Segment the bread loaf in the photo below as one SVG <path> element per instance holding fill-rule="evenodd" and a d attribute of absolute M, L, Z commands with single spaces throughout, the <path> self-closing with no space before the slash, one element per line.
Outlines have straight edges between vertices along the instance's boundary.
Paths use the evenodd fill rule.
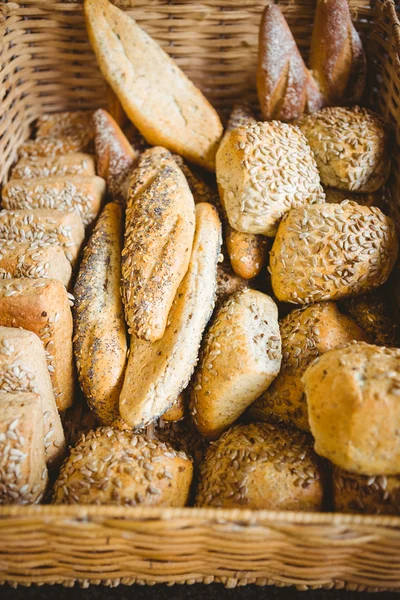
<path fill-rule="evenodd" d="M 123 231 L 123 209 L 118 203 L 109 203 L 105 207 L 96 225 L 84 252 L 80 269 L 74 289 L 75 302 L 74 311 L 74 351 L 80 385 L 89 405 L 101 423 L 109 425 L 119 418 L 119 395 L 122 387 L 127 351 L 127 341 L 122 301 L 120 296 L 121 258 Z"/>
<path fill-rule="evenodd" d="M 315 441 L 315 451 L 343 469 L 362 475 L 391 475 L 400 474 L 400 447 L 398 443 L 398 433 L 400 425 L 400 407 L 398 398 L 400 393 L 400 349 L 379 347 L 362 342 L 354 342 L 344 347 L 335 349 L 326 353 L 307 369 L 303 377 L 307 399 L 310 425 Z"/>
<path fill-rule="evenodd" d="M 266 390 L 279 372 L 281 361 L 281 342 L 278 323 L 278 313 L 276 305 L 270 297 L 255 290 L 244 290 L 233 296 L 219 309 L 203 343 L 202 353 L 193 383 L 190 408 L 193 420 L 200 433 L 208 439 L 216 439 L 225 430 L 235 422 L 248 406 Z"/>
<path fill-rule="evenodd" d="M 116 93 L 127 115 L 150 144 L 164 146 L 191 161 L 211 170 L 215 169 L 215 155 L 222 132 L 222 125 L 216 112 L 200 92 L 187 78 L 172 59 L 162 50 L 160 46 L 141 29 L 131 17 L 106 0 L 85 0 L 84 7 L 88 35 L 104 77 Z"/>
<path fill-rule="evenodd" d="M 350 513 L 400 515 L 400 476 L 373 476 L 359 475 L 345 471 L 338 467 L 334 467 L 333 472 L 333 504 L 335 512 Z"/>
<path fill-rule="evenodd" d="M 395 230 L 392 220 L 375 207 L 365 207 L 346 200 L 339 205 L 310 206 L 293 209 L 282 220 L 270 254 L 270 267 L 273 289 L 278 300 L 298 304 L 306 304 L 324 300 L 335 300 L 365 293 L 383 284 L 389 276 L 396 259 L 398 248 Z"/>
<path fill-rule="evenodd" d="M 44 136 L 34 140 L 30 139 L 21 144 L 18 149 L 18 158 L 48 157 L 57 157 L 73 153 L 90 151 L 90 140 L 86 143 L 82 143 L 82 139 L 78 136 L 73 135 L 56 137 L 50 136 Z"/>
<path fill-rule="evenodd" d="M 34 279 L 22 278 L 14 280 L 0 280 L 0 325 L 7 327 L 23 328 L 37 334 L 41 340 L 46 351 L 46 357 L 58 409 L 62 411 L 72 405 L 74 394 L 74 377 L 72 343 L 72 319 L 68 296 L 64 287 L 59 281 L 50 279 Z"/>
<path fill-rule="evenodd" d="M 159 340 L 153 343 L 132 336 L 128 361 L 122 392 L 120 398 L 120 412 L 123 420 L 131 427 L 143 426 L 153 421 L 171 407 L 179 393 L 186 387 L 194 370 L 203 333 L 214 307 L 216 284 L 216 268 L 221 242 L 221 225 L 215 208 L 206 203 L 201 203 L 196 206 L 196 229 L 192 252 L 187 272 L 178 289 L 168 317 L 168 324 L 163 337 Z"/>
<path fill-rule="evenodd" d="M 90 111 L 81 110 L 77 111 L 69 111 L 43 114 L 37 119 L 36 126 L 36 140 L 45 137 L 61 138 L 65 136 L 72 136 L 81 139 L 82 145 L 86 145 L 94 138 L 94 129 L 92 119 L 93 113 Z"/>
<path fill-rule="evenodd" d="M 124 248 L 122 254 L 122 295 L 129 332 L 141 339 L 153 342 L 161 338 L 165 332 L 168 316 L 176 291 L 184 276 L 189 264 L 195 226 L 194 201 L 184 175 L 166 150 L 161 148 L 153 148 L 143 154 L 134 173 L 130 184 L 126 217 Z"/>
<path fill-rule="evenodd" d="M 19 159 L 11 171 L 10 179 L 35 179 L 47 177 L 64 176 L 94 176 L 96 173 L 94 156 L 87 154 L 78 152 L 69 154 L 57 156 L 33 156 Z"/>

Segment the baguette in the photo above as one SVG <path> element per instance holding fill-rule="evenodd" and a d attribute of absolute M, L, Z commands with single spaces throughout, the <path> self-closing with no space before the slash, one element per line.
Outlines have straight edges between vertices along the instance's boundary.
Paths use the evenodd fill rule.
<path fill-rule="evenodd" d="M 10 179 L 35 179 L 47 177 L 63 176 L 63 177 L 71 175 L 76 176 L 96 176 L 94 155 L 77 152 L 59 156 L 53 156 L 37 157 L 33 156 L 26 158 L 21 158 L 12 169 Z"/>

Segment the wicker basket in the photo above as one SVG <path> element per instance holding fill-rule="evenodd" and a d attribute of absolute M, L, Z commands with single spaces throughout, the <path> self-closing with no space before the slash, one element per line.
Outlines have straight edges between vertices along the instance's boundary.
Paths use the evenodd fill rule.
<path fill-rule="evenodd" d="M 286 585 L 295 585 L 300 588 L 400 589 L 400 518 L 239 510 L 39 506 L 39 507 L 0 507 L 0 581 L 15 584 L 47 583 L 80 584 L 184 583 L 220 581 L 229 587 L 248 583 Z M 42 112 L 97 107 L 105 97 L 105 88 L 86 37 L 81 2 L 42 0 L 0 1 L 0 180 L 4 181 L 20 143 L 29 135 L 31 122 Z M 222 112 L 236 99 L 254 97 L 254 89 L 258 23 L 265 0 L 202 0 L 119 0 L 118 4 L 131 11 L 140 24 L 159 41 Z M 370 66 L 368 102 L 390 120 L 394 131 L 393 172 L 390 184 L 392 193 L 391 209 L 396 216 L 400 203 L 400 29 L 393 0 L 378 1 L 371 6 L 363 0 L 351 0 L 355 21 L 364 38 Z M 307 54 L 314 7 L 313 0 L 281 2 L 285 14 L 302 50 Z"/>

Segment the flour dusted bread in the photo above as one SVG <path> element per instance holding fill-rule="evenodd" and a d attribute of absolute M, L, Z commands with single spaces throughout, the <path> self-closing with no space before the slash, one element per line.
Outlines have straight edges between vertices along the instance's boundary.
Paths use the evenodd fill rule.
<path fill-rule="evenodd" d="M 132 336 L 128 363 L 119 404 L 122 419 L 131 427 L 143 426 L 153 421 L 171 407 L 179 393 L 186 388 L 194 369 L 203 332 L 214 308 L 216 285 L 216 269 L 221 243 L 221 225 L 215 208 L 206 203 L 196 204 L 196 229 L 193 247 L 187 272 L 178 289 L 168 317 L 167 327 L 162 338 L 152 343 Z"/>
<path fill-rule="evenodd" d="M 85 0 L 84 6 L 88 35 L 103 75 L 118 96 L 127 115 L 151 145 L 163 145 L 190 161 L 211 170 L 215 169 L 215 155 L 222 132 L 222 125 L 216 112 L 200 92 L 189 80 L 170 57 L 162 50 L 160 46 L 141 29 L 131 17 L 106 0 Z"/>
<path fill-rule="evenodd" d="M 343 469 L 362 475 L 393 475 L 399 473 L 400 447 L 398 440 L 398 433 L 400 425 L 400 349 L 380 347 L 361 342 L 354 342 L 349 345 L 329 351 L 308 368 L 303 376 L 308 407 L 311 431 L 315 439 L 315 451 Z"/>
<path fill-rule="evenodd" d="M 127 341 L 122 301 L 120 296 L 121 258 L 123 235 L 123 211 L 121 206 L 114 202 L 106 205 L 85 248 L 80 269 L 74 289 L 75 302 L 74 309 L 74 351 L 80 385 L 90 406 L 101 423 L 109 425 L 119 418 L 119 396 L 122 386 L 127 350 Z"/>
<path fill-rule="evenodd" d="M 130 506 L 153 506 L 176 507 L 185 506 L 188 500 L 193 471 L 192 462 L 183 452 L 175 451 L 169 444 L 128 431 L 119 431 L 109 427 L 103 427 L 92 431 L 77 444 L 65 462 L 54 487 L 53 496 L 53 504 L 102 504 Z"/>
<path fill-rule="evenodd" d="M 80 176 L 92 176 L 96 175 L 95 166 L 95 160 L 93 155 L 78 152 L 59 156 L 43 156 L 33 156 L 24 158 L 20 158 L 11 171 L 10 179 L 34 179 L 46 177 L 63 176 L 73 175 Z"/>
<path fill-rule="evenodd" d="M 281 343 L 278 322 L 278 309 L 270 297 L 255 290 L 244 290 L 233 296 L 219 309 L 203 343 L 202 353 L 193 383 L 191 397 L 191 414 L 197 428 L 204 437 L 215 440 L 226 428 L 233 424 L 249 405 L 266 390 L 279 372 L 281 361 Z"/>
<path fill-rule="evenodd" d="M 333 507 L 336 512 L 351 513 L 395 515 L 400 515 L 400 476 L 376 476 L 360 475 L 346 471 L 338 467 L 333 467 Z"/>
<path fill-rule="evenodd" d="M 270 267 L 273 289 L 278 300 L 298 304 L 306 304 L 324 300 L 334 300 L 355 296 L 372 290 L 380 286 L 387 280 L 397 257 L 398 245 L 393 221 L 382 213 L 377 207 L 365 207 L 352 202 L 344 201 L 340 205 L 328 204 L 321 206 L 306 206 L 291 210 L 282 220 L 270 254 Z"/>

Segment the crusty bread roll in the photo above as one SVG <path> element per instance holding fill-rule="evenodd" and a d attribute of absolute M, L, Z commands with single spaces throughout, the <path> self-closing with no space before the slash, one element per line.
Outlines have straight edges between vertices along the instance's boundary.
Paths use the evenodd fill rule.
<path fill-rule="evenodd" d="M 47 486 L 48 476 L 45 460 L 43 438 L 43 416 L 40 395 L 26 392 L 10 393 L 0 392 L 0 408 L 1 412 L 0 433 L 0 505 L 40 503 Z"/>
<path fill-rule="evenodd" d="M 322 463 L 313 451 L 311 439 L 303 432 L 280 429 L 268 423 L 237 425 L 224 434 L 220 439 L 209 446 L 204 460 L 200 467 L 200 473 L 195 502 L 196 506 L 277 510 L 318 511 L 322 509 L 324 492 Z"/>
<path fill-rule="evenodd" d="M 333 507 L 336 512 L 349 513 L 377 514 L 396 515 L 400 514 L 400 476 L 374 476 L 358 475 L 344 470 L 338 467 L 333 467 Z"/>
<path fill-rule="evenodd" d="M 87 144 L 85 139 L 83 144 L 80 136 L 70 135 L 61 137 L 48 136 L 44 136 L 34 140 L 30 138 L 18 147 L 18 159 L 37 157 L 57 157 L 73 153 L 90 151 L 90 139 Z"/>
<path fill-rule="evenodd" d="M 64 286 L 58 280 L 21 278 L 13 280 L 0 280 L 0 326 L 22 328 L 36 333 L 41 339 L 46 351 L 46 357 L 58 409 L 62 411 L 72 405 L 74 394 L 74 377 L 72 343 L 72 319 L 68 296 Z"/>
<path fill-rule="evenodd" d="M 127 351 L 127 341 L 122 301 L 120 296 L 121 258 L 123 231 L 123 208 L 115 202 L 106 205 L 96 225 L 84 252 L 80 269 L 74 289 L 75 303 L 73 312 L 74 316 L 74 351 L 80 385 L 91 408 L 101 423 L 109 425 L 119 418 L 119 395 L 122 387 Z"/>
<path fill-rule="evenodd" d="M 95 129 L 95 144 L 97 171 L 98 175 L 106 180 L 109 193 L 114 201 L 126 202 L 128 189 L 128 181 L 133 169 L 136 164 L 139 157 L 139 152 L 135 151 L 114 119 L 106 110 L 100 108 L 96 110 L 93 116 L 93 120 Z"/>
<path fill-rule="evenodd" d="M 259 33 L 259 45 L 257 79 L 257 90 L 262 113 L 265 120 L 272 120 L 289 121 L 299 117 L 305 112 L 314 112 L 324 105 L 325 101 L 311 73 L 307 69 L 286 21 L 277 5 L 269 4 L 265 8 L 262 16 Z"/>
<path fill-rule="evenodd" d="M 350 200 L 364 206 L 376 206 L 381 207 L 383 194 L 381 189 L 374 193 L 368 193 L 360 194 L 329 187 L 324 188 L 325 196 L 325 202 L 328 203 L 339 204 L 345 200 Z"/>
<path fill-rule="evenodd" d="M 106 188 L 105 181 L 99 177 L 68 176 L 68 177 L 58 176 L 38 179 L 10 180 L 4 187 L 2 193 L 2 207 L 6 209 L 36 209 L 40 208 L 55 209 L 79 213 L 85 226 L 92 223 L 100 210 Z"/>
<path fill-rule="evenodd" d="M 46 353 L 40 340 L 36 334 L 28 330 L 0 326 L 0 391 L 6 393 L 13 393 L 28 392 L 40 395 L 42 412 L 41 425 L 42 438 L 40 442 L 44 449 L 46 462 L 49 467 L 56 465 L 63 457 L 65 450 L 65 441 L 63 429 L 60 417 L 58 413 L 46 360 Z"/>
<path fill-rule="evenodd" d="M 280 332 L 282 340 L 282 363 L 280 373 L 273 383 L 253 405 L 250 410 L 251 416 L 258 420 L 269 420 L 295 426 L 300 429 L 310 431 L 304 388 L 301 378 L 306 369 L 315 359 L 331 349 L 354 340 L 367 341 L 366 335 L 351 319 L 340 313 L 335 303 L 331 302 L 315 303 L 305 308 L 295 309 L 280 322 Z"/>
<path fill-rule="evenodd" d="M 390 161 L 388 147 L 388 137 L 382 118 L 369 110 L 357 106 L 353 108 L 333 107 L 325 108 L 311 115 L 302 117 L 297 123 L 306 138 L 314 154 L 320 174 L 322 183 L 326 186 L 357 192 L 376 192 L 385 182 L 390 172 Z"/>
<path fill-rule="evenodd" d="M 303 377 L 307 399 L 310 425 L 315 441 L 315 449 L 318 454 L 330 460 L 336 465 L 351 472 L 367 475 L 391 475 L 400 473 L 400 446 L 397 441 L 400 424 L 400 349 L 380 347 L 361 342 L 354 342 L 344 347 L 335 349 L 326 353 L 307 369 Z"/>
<path fill-rule="evenodd" d="M 388 278 L 397 257 L 398 245 L 393 221 L 382 213 L 377 207 L 365 207 L 349 201 L 345 201 L 338 205 L 310 206 L 293 209 L 282 220 L 270 254 L 270 269 L 274 293 L 280 301 L 298 304 L 306 304 L 324 300 L 335 300 L 365 293 L 383 284 Z"/>
<path fill-rule="evenodd" d="M 249 405 L 264 392 L 279 373 L 282 358 L 277 306 L 270 297 L 255 290 L 243 290 L 226 301 L 218 311 L 204 341 L 198 368 L 193 382 L 190 407 L 193 420 L 200 433 L 208 439 L 216 439 L 225 430 L 234 423 Z"/>
<path fill-rule="evenodd" d="M 315 160 L 305 138 L 297 127 L 275 121 L 271 123 L 258 122 L 253 125 L 233 130 L 224 137 L 217 154 L 217 179 L 222 203 L 225 208 L 230 224 L 234 229 L 247 233 L 257 233 L 273 237 L 276 233 L 279 222 L 283 215 L 292 208 L 306 204 L 311 204 L 324 201 L 324 195 Z"/>
<path fill-rule="evenodd" d="M 173 507 L 185 506 L 188 500 L 193 471 L 192 462 L 183 452 L 177 452 L 169 445 L 156 439 L 149 439 L 145 436 L 136 434 L 130 431 L 119 431 L 106 426 L 91 432 L 78 443 L 64 463 L 54 487 L 53 496 L 53 504 L 101 504 L 133 506 L 139 505 Z"/>
<path fill-rule="evenodd" d="M 258 275 L 264 265 L 269 248 L 269 243 L 268 238 L 260 235 L 244 233 L 236 231 L 227 223 L 226 232 L 226 245 L 232 267 L 237 275 L 245 279 L 252 279 Z"/>
<path fill-rule="evenodd" d="M 153 148 L 142 155 L 137 168 L 134 172 L 130 183 L 126 215 L 125 238 L 122 256 L 122 297 L 125 308 L 125 315 L 130 333 L 144 340 L 155 341 L 161 338 L 164 334 L 170 309 L 177 289 L 187 271 L 192 246 L 195 226 L 194 201 L 184 175 L 169 153 L 164 148 Z"/>
<path fill-rule="evenodd" d="M 82 140 L 82 145 L 86 145 L 94 138 L 94 129 L 92 119 L 93 113 L 90 111 L 80 110 L 78 111 L 69 111 L 43 114 L 36 120 L 36 139 L 47 137 L 61 138 L 65 136 L 74 136 Z"/>
<path fill-rule="evenodd" d="M 185 414 L 185 402 L 184 393 L 180 393 L 175 401 L 169 409 L 162 415 L 162 419 L 167 422 L 174 422 L 179 421 L 184 418 Z"/>
<path fill-rule="evenodd" d="M 310 58 L 310 66 L 314 77 L 320 89 L 328 104 L 333 105 L 345 104 L 346 105 L 358 103 L 362 99 L 366 81 L 366 60 L 361 39 L 352 23 L 349 6 L 347 0 L 318 0 L 317 3 L 313 28 Z"/>
<path fill-rule="evenodd" d="M 41 157 L 32 156 L 27 158 L 21 158 L 12 169 L 10 179 L 34 179 L 46 177 L 63 176 L 68 176 L 72 175 L 79 176 L 94 176 L 96 173 L 94 156 L 87 154 L 78 152 L 59 156 Z"/>
<path fill-rule="evenodd" d="M 171 407 L 179 393 L 187 386 L 197 360 L 199 348 L 204 330 L 214 308 L 216 284 L 216 269 L 221 243 L 221 225 L 215 208 L 206 203 L 196 204 L 196 229 L 192 252 L 187 272 L 178 289 L 168 317 L 168 324 L 163 337 L 159 340 L 153 343 L 132 336 L 127 367 L 119 405 L 122 419 L 131 427 L 143 426 L 153 421 Z"/>
<path fill-rule="evenodd" d="M 88 35 L 103 75 L 118 96 L 125 111 L 128 116 L 150 144 L 164 146 L 207 169 L 214 170 L 217 146 L 222 134 L 222 125 L 216 112 L 202 94 L 188 79 L 173 60 L 162 50 L 160 46 L 141 29 L 131 17 L 106 0 L 85 0 L 84 7 Z"/>
<path fill-rule="evenodd" d="M 217 275 L 216 304 L 219 306 L 235 293 L 248 288 L 248 281 L 235 274 L 230 264 L 227 260 L 223 260 L 223 262 L 217 264 Z"/>

